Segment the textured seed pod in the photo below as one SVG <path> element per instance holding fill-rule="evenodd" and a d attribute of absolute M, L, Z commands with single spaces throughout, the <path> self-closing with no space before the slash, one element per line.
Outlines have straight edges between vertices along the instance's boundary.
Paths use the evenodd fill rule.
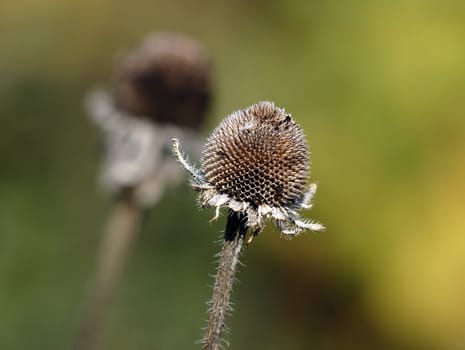
<path fill-rule="evenodd" d="M 283 109 L 277 108 L 272 102 L 261 102 L 248 108 L 234 113 L 229 116 L 213 131 L 204 148 L 202 160 L 202 168 L 206 181 L 215 187 L 220 194 L 225 194 L 236 201 L 248 203 L 252 207 L 256 208 L 262 205 L 267 205 L 273 207 L 287 207 L 296 205 L 302 200 L 309 175 L 309 155 L 308 146 L 302 130 L 296 122 Z"/>
<path fill-rule="evenodd" d="M 115 70 L 114 85 L 113 93 L 116 106 L 132 115 L 147 117 L 159 123 L 168 123 L 191 128 L 197 128 L 203 123 L 211 98 L 211 87 L 210 74 L 211 68 L 210 59 L 200 44 L 192 39 L 178 34 L 168 33 L 158 33 L 150 36 L 136 49 L 122 57 Z"/>

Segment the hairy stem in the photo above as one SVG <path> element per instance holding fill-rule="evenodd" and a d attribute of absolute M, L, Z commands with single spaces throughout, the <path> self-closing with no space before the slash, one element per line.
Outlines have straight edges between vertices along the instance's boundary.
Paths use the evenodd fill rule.
<path fill-rule="evenodd" d="M 209 314 L 209 319 L 205 335 L 203 341 L 203 349 L 208 350 L 220 350 L 225 326 L 225 318 L 230 308 L 230 298 L 241 251 L 244 244 L 245 235 L 247 231 L 247 218 L 245 214 L 240 214 L 230 211 L 228 217 L 222 249 L 219 255 L 218 265 Z"/>
<path fill-rule="evenodd" d="M 115 206 L 106 227 L 100 249 L 96 269 L 95 279 L 85 306 L 85 314 L 80 326 L 79 332 L 74 349 L 77 350 L 94 350 L 101 349 L 105 331 L 105 328 L 114 299 L 115 293 L 118 288 L 124 268 L 128 259 L 131 248 L 138 232 L 141 216 L 141 209 L 133 200 L 132 195 L 129 193 L 115 201 Z"/>

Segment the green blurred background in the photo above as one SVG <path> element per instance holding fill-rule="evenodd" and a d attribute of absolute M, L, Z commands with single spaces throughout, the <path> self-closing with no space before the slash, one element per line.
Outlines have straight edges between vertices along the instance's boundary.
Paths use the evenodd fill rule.
<path fill-rule="evenodd" d="M 112 201 L 95 184 L 99 160 L 98 133 L 81 108 L 84 94 L 96 84 L 107 82 L 117 50 L 135 45 L 148 31 L 173 30 L 191 35 L 202 41 L 214 57 L 216 97 L 206 134 L 228 113 L 266 98 L 287 109 L 304 128 L 312 148 L 313 180 L 320 184 L 314 210 L 305 214 L 324 223 L 328 231 L 284 241 L 271 226 L 246 250 L 233 297 L 236 311 L 229 320 L 231 349 L 465 349 L 465 2 L 460 0 L 354 1 L 254 0 L 218 1 L 0 0 L 0 349 L 69 349 L 77 329 L 98 246 Z M 186 184 L 169 192 L 149 213 L 127 269 L 108 330 L 108 349 L 193 349 L 205 323 L 205 304 L 211 293 L 213 258 L 224 222 L 207 223 L 213 212 L 197 210 L 194 195 Z"/>

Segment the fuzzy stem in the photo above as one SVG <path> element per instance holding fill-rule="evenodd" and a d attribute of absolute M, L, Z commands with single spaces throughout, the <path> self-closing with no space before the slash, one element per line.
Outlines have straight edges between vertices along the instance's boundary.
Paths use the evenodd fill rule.
<path fill-rule="evenodd" d="M 134 201 L 131 193 L 127 193 L 117 200 L 106 227 L 101 245 L 97 263 L 95 279 L 85 306 L 85 314 L 80 326 L 79 332 L 74 349 L 79 350 L 94 350 L 101 349 L 105 331 L 105 326 L 108 320 L 116 292 L 120 283 L 123 271 L 128 259 L 131 248 L 139 230 L 141 218 L 142 210 Z"/>
<path fill-rule="evenodd" d="M 222 337 L 225 326 L 225 318 L 230 308 L 230 298 L 241 251 L 244 244 L 245 235 L 247 231 L 247 217 L 243 214 L 238 214 L 230 211 L 228 217 L 222 249 L 219 255 L 218 265 L 209 314 L 209 319 L 205 335 L 203 341 L 203 349 L 208 350 L 217 350 L 221 348 Z"/>

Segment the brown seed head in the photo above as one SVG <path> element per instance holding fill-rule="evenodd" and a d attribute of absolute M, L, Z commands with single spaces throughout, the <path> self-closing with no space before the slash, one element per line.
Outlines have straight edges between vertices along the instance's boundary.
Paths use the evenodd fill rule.
<path fill-rule="evenodd" d="M 283 109 L 277 108 L 272 102 L 260 102 L 250 107 L 234 113 L 229 116 L 213 131 L 204 148 L 202 160 L 202 168 L 206 181 L 214 186 L 219 193 L 225 194 L 238 201 L 245 202 L 256 208 L 260 205 L 264 204 L 275 207 L 284 207 L 296 205 L 302 200 L 310 170 L 308 146 L 302 130 L 291 117 Z"/>
<path fill-rule="evenodd" d="M 130 53 L 124 56 L 116 67 L 114 90 L 114 99 L 117 106 L 133 115 L 148 117 L 159 123 L 169 123 L 187 127 L 196 128 L 200 126 L 204 119 L 211 97 L 211 87 L 210 76 L 211 66 L 209 57 L 199 43 L 190 38 L 178 34 L 168 33 L 162 33 L 150 36 L 140 46 Z"/>

